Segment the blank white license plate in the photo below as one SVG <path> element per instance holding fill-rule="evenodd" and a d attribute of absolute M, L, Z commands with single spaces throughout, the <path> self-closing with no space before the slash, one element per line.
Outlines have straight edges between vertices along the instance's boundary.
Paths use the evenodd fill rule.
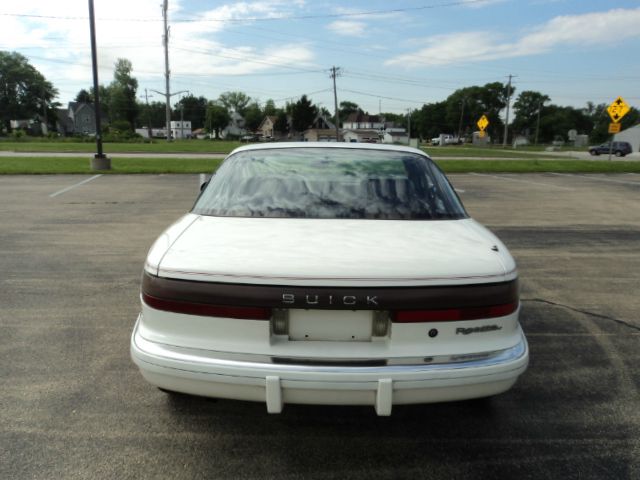
<path fill-rule="evenodd" d="M 289 314 L 289 340 L 326 341 L 371 341 L 373 315 L 371 311 L 361 310 L 356 311 L 342 310 L 310 310 L 290 309 Z"/>

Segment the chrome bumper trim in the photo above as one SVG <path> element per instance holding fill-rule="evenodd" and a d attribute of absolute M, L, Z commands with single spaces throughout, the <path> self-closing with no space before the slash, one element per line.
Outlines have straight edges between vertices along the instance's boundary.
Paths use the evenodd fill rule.
<path fill-rule="evenodd" d="M 205 367 L 248 368 L 254 371 L 277 372 L 285 373 L 370 374 L 382 375 L 387 374 L 432 372 L 444 370 L 463 370 L 502 365 L 517 361 L 527 355 L 528 347 L 524 334 L 515 346 L 501 350 L 463 355 L 453 355 L 426 357 L 394 358 L 390 359 L 374 358 L 325 359 L 315 358 L 278 357 L 252 354 L 242 354 L 181 347 L 158 343 L 146 340 L 139 335 L 137 321 L 132 337 L 132 353 L 142 361 L 153 364 L 156 358 L 159 364 L 166 360 L 192 366 L 201 365 Z M 294 363 L 297 359 L 301 363 Z"/>

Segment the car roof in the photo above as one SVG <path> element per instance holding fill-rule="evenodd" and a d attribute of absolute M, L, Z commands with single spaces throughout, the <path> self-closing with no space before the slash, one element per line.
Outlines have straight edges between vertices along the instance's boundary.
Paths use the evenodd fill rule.
<path fill-rule="evenodd" d="M 239 147 L 233 150 L 230 155 L 240 152 L 246 151 L 280 149 L 301 148 L 321 148 L 326 149 L 337 148 L 344 149 L 375 150 L 382 151 L 403 152 L 417 154 L 430 158 L 424 151 L 412 147 L 384 144 L 357 143 L 337 142 L 274 142 L 276 143 L 253 144 Z"/>

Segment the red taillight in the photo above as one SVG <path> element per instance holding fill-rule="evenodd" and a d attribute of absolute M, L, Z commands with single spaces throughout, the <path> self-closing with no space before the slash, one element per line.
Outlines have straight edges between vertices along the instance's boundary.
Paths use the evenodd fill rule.
<path fill-rule="evenodd" d="M 178 301 L 158 298 L 142 293 L 142 300 L 149 306 L 156 309 L 178 313 L 193 315 L 221 317 L 255 320 L 269 320 L 271 316 L 271 309 L 256 307 L 244 307 L 217 305 Z"/>
<path fill-rule="evenodd" d="M 484 319 L 505 316 L 514 312 L 518 306 L 518 301 L 506 304 L 480 307 L 471 307 L 451 309 L 433 310 L 402 310 L 393 312 L 393 321 L 399 323 L 437 322 L 440 321 L 454 321 Z"/>

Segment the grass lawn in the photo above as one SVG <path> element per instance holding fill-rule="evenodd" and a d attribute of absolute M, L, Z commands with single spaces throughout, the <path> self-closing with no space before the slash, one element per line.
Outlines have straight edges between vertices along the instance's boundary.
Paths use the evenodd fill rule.
<path fill-rule="evenodd" d="M 607 173 L 640 172 L 640 162 L 629 161 L 555 160 L 445 160 L 438 159 L 436 163 L 447 173 L 481 172 L 500 173 L 522 173 L 545 172 L 572 173 Z M 222 159 L 177 158 L 112 158 L 112 169 L 103 173 L 120 174 L 147 173 L 208 173 L 217 169 Z M 90 159 L 73 157 L 0 157 L 0 174 L 84 174 L 97 173 L 90 169 Z"/>
<path fill-rule="evenodd" d="M 534 150 L 530 149 L 523 149 L 503 148 L 499 146 L 485 147 L 461 146 L 448 146 L 440 147 L 422 146 L 421 149 L 433 157 L 441 158 L 446 157 L 471 157 L 494 158 L 516 158 L 521 159 L 543 158 L 548 159 L 559 158 L 568 158 L 566 156 L 558 155 L 553 155 L 553 153 L 543 153 L 543 149 Z"/>
<path fill-rule="evenodd" d="M 178 140 L 169 143 L 164 140 L 156 140 L 152 143 L 103 143 L 105 154 L 114 153 L 177 153 L 225 154 L 244 144 L 238 141 L 194 140 Z M 470 145 L 435 147 L 423 145 L 422 149 L 429 154 L 437 158 L 450 157 L 517 158 L 527 159 L 536 158 L 565 158 L 542 153 L 543 147 L 504 148 L 500 146 L 476 147 Z M 94 153 L 97 149 L 94 141 L 81 142 L 73 139 L 65 140 L 30 140 L 15 141 L 8 139 L 0 139 L 0 151 L 26 152 L 79 153 Z"/>
<path fill-rule="evenodd" d="M 161 140 L 154 140 L 154 143 L 103 143 L 104 154 L 115 153 L 215 153 L 226 154 L 244 143 L 233 141 L 189 140 L 177 140 L 171 143 Z M 81 153 L 96 153 L 96 144 L 92 142 L 56 141 L 12 141 L 0 140 L 0 151 L 26 152 Z"/>
<path fill-rule="evenodd" d="M 466 173 L 470 172 L 483 173 L 541 173 L 545 172 L 568 173 L 640 173 L 640 162 L 630 161 L 617 161 L 567 160 L 529 159 L 531 160 L 437 160 L 436 163 L 447 173 Z"/>
<path fill-rule="evenodd" d="M 156 174 L 163 173 L 208 173 L 216 171 L 223 159 L 163 158 L 111 158 L 112 169 L 108 171 L 102 171 L 98 173 L 125 174 L 148 173 Z M 0 157 L 0 174 L 88 174 L 97 172 L 90 169 L 90 158 L 66 157 Z"/>

